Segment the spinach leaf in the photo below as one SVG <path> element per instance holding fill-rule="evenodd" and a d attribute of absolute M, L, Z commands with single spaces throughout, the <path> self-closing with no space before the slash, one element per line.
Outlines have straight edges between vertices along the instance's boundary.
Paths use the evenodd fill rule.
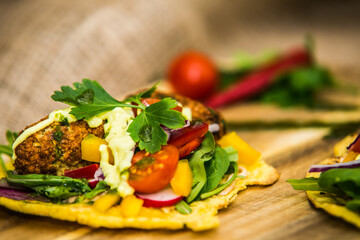
<path fill-rule="evenodd" d="M 319 180 L 319 186 L 325 189 L 329 192 L 337 192 L 337 193 L 341 192 L 353 198 L 360 197 L 360 168 L 354 168 L 352 169 L 331 169 L 321 174 Z"/>
<path fill-rule="evenodd" d="M 77 198 L 75 201 L 77 203 L 82 202 L 88 199 L 92 199 L 93 198 L 99 194 L 106 191 L 110 189 L 109 185 L 107 185 L 105 181 L 101 181 L 97 183 L 96 187 L 89 192 L 86 193 L 78 197 Z M 117 193 L 117 190 L 116 191 Z"/>
<path fill-rule="evenodd" d="M 230 163 L 231 162 L 236 162 L 237 164 L 238 160 L 238 153 L 236 149 L 235 149 L 231 146 L 227 147 L 222 149 L 227 153 L 227 154 L 229 158 Z"/>
<path fill-rule="evenodd" d="M 209 161 L 205 163 L 206 175 L 207 176 L 206 183 L 203 188 L 201 192 L 206 193 L 212 190 L 218 186 L 225 173 L 226 173 L 230 165 L 228 153 L 220 147 L 216 146 L 213 158 Z"/>
<path fill-rule="evenodd" d="M 346 207 L 350 210 L 354 211 L 359 212 L 360 206 L 360 168 L 354 168 L 350 169 L 331 169 L 326 171 L 322 173 L 318 179 L 314 178 L 310 178 L 286 180 L 291 184 L 295 190 L 316 191 L 321 191 L 330 193 L 334 194 L 338 197 L 342 197 L 346 201 Z"/>
<path fill-rule="evenodd" d="M 294 179 L 290 179 L 286 180 L 287 182 L 291 184 L 295 191 L 296 190 L 315 191 L 321 191 L 325 190 L 321 188 L 320 187 L 318 183 L 318 178 L 316 178 L 310 177 L 312 178 Z"/>
<path fill-rule="evenodd" d="M 349 200 L 351 201 L 346 202 L 346 208 L 352 211 L 357 212 L 359 213 L 360 211 L 360 198 L 356 198 L 358 199 Z"/>
<path fill-rule="evenodd" d="M 215 147 L 215 141 L 213 135 L 209 132 L 205 133 L 205 138 L 200 146 L 200 148 L 190 157 L 189 162 L 193 175 L 193 184 L 192 189 L 189 195 L 186 200 L 189 204 L 190 203 L 196 199 L 196 198 L 199 194 L 206 183 L 206 170 L 204 164 L 205 162 L 210 160 L 213 156 L 213 152 Z"/>
<path fill-rule="evenodd" d="M 63 199 L 73 196 L 84 194 L 91 191 L 91 189 L 85 179 L 74 179 L 69 177 L 61 176 L 56 176 L 40 174 L 35 174 L 19 175 L 15 174 L 11 171 L 7 171 L 7 179 L 6 179 L 9 184 L 13 184 L 22 186 L 27 187 L 32 189 L 39 194 L 57 201 Z"/>
<path fill-rule="evenodd" d="M 204 193 L 200 195 L 200 199 L 205 199 L 217 194 L 218 194 L 231 184 L 238 176 L 238 166 L 236 162 L 230 162 L 230 174 L 233 173 L 233 175 L 224 183 L 218 186 L 218 187 L 211 191 Z"/>
<path fill-rule="evenodd" d="M 89 192 L 84 195 L 86 197 L 84 198 L 90 199 L 94 198 L 97 195 L 109 189 L 110 188 L 109 185 L 107 185 L 105 181 L 101 181 L 97 183 L 96 187 Z"/>
<path fill-rule="evenodd" d="M 44 196 L 51 199 L 56 202 L 58 202 L 64 199 L 65 199 L 82 194 L 83 192 L 79 189 L 62 185 L 60 186 L 42 186 L 32 187 L 33 190 L 38 194 L 42 196 Z"/>

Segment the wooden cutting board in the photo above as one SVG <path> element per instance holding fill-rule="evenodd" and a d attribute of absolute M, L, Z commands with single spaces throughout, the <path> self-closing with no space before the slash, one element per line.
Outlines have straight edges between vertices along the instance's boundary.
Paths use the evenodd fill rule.
<path fill-rule="evenodd" d="M 213 230 L 197 233 L 186 230 L 177 231 L 161 230 L 148 231 L 132 229 L 124 229 L 114 230 L 101 228 L 96 229 L 69 222 L 65 222 L 48 218 L 21 214 L 0 207 L 0 239 L 24 239 L 28 238 L 40 240 L 45 239 L 82 239 L 86 240 L 97 239 L 188 239 L 192 238 L 199 239 L 325 239 L 333 238 L 353 239 L 359 236 L 360 230 L 313 207 L 308 201 L 303 191 L 295 191 L 284 180 L 292 178 L 302 178 L 310 165 L 318 162 L 331 155 L 332 150 L 335 140 L 322 140 L 322 137 L 328 133 L 329 129 L 325 128 L 309 129 L 302 129 L 243 131 L 237 132 L 251 145 L 261 151 L 268 162 L 277 168 L 281 175 L 280 180 L 273 185 L 266 187 L 254 186 L 239 194 L 238 198 L 227 208 L 219 212 L 220 222 L 219 228 Z"/>

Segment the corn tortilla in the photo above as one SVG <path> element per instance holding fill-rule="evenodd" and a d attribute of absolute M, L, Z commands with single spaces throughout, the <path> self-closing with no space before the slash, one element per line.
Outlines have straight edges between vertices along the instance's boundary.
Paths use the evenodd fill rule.
<path fill-rule="evenodd" d="M 345 207 L 342 200 L 338 198 L 333 194 L 317 191 L 306 191 L 307 196 L 310 201 L 317 208 L 319 208 L 336 217 L 341 218 L 350 223 L 355 225 L 356 227 L 360 228 L 360 216 L 359 214 L 349 210 Z M 334 149 L 335 156 L 338 158 L 330 158 L 325 160 L 320 163 L 322 165 L 329 165 L 341 162 L 340 161 L 340 157 L 344 157 L 346 153 L 346 147 L 356 138 L 356 134 L 352 136 L 349 136 L 345 138 L 336 145 Z M 321 174 L 317 172 L 309 173 L 309 171 L 305 177 L 313 177 L 318 178 Z"/>
<path fill-rule="evenodd" d="M 15 211 L 27 214 L 50 217 L 56 219 L 76 222 L 93 227 L 118 228 L 158 229 L 177 229 L 188 228 L 194 231 L 202 231 L 217 227 L 220 223 L 217 214 L 220 209 L 225 208 L 236 198 L 238 192 L 246 189 L 248 185 L 268 185 L 273 183 L 278 179 L 279 175 L 275 169 L 263 161 L 259 162 L 248 168 L 248 175 L 243 179 L 237 178 L 231 190 L 223 196 L 217 195 L 202 201 L 193 202 L 190 206 L 193 210 L 191 214 L 185 215 L 181 214 L 172 207 L 168 207 L 159 209 L 143 207 L 138 217 L 127 218 L 123 217 L 117 212 L 111 209 L 104 213 L 98 211 L 90 205 L 80 204 L 57 204 L 26 200 L 21 201 L 0 197 L 0 205 Z"/>

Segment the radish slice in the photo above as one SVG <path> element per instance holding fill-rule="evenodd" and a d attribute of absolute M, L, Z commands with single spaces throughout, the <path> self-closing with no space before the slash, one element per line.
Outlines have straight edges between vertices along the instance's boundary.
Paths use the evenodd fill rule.
<path fill-rule="evenodd" d="M 159 208 L 164 207 L 171 206 L 181 201 L 183 197 L 175 194 L 172 189 L 169 187 L 158 192 L 150 194 L 135 193 L 136 197 L 137 197 L 144 200 L 143 206 L 146 207 L 150 207 Z"/>

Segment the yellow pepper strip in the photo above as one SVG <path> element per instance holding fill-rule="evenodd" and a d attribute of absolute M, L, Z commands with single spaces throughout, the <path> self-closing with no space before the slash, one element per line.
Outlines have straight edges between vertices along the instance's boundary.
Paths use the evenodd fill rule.
<path fill-rule="evenodd" d="M 337 157 L 344 157 L 346 156 L 348 152 L 347 147 L 348 146 L 355 140 L 357 135 L 350 135 L 352 136 L 348 136 L 343 139 L 335 144 L 334 147 L 334 156 Z"/>
<path fill-rule="evenodd" d="M 250 146 L 235 133 L 237 132 L 232 132 L 223 136 L 218 142 L 219 145 L 224 148 L 227 147 L 231 146 L 236 150 L 238 151 L 238 163 L 244 163 L 250 165 L 251 165 L 257 162 L 261 157 L 261 153 L 257 151 Z"/>
<path fill-rule="evenodd" d="M 87 161 L 100 163 L 101 155 L 99 149 L 100 145 L 106 145 L 108 144 L 106 140 L 95 136 L 96 135 L 90 134 L 89 134 L 82 140 L 81 145 L 81 149 L 82 159 Z M 109 162 L 112 163 L 113 161 L 113 156 L 110 149 L 108 147 L 109 155 Z"/>
<path fill-rule="evenodd" d="M 188 160 L 184 159 L 183 159 L 178 162 L 178 165 L 175 174 L 170 183 L 173 190 L 176 195 L 185 196 L 185 197 L 189 195 L 192 189 L 193 177 L 192 173 Z"/>
<path fill-rule="evenodd" d="M 359 154 L 359 153 L 353 151 L 349 151 L 342 162 L 349 162 L 355 160 L 356 158 Z"/>
<path fill-rule="evenodd" d="M 116 194 L 108 194 L 101 196 L 97 199 L 95 201 L 93 205 L 94 208 L 98 211 L 103 213 L 110 209 L 110 208 L 116 204 L 120 201 L 120 196 Z"/>
<path fill-rule="evenodd" d="M 133 195 L 129 195 L 131 196 L 126 196 L 122 201 L 120 205 L 121 211 L 122 216 L 129 218 L 138 216 L 142 208 L 144 200 L 137 198 Z"/>

